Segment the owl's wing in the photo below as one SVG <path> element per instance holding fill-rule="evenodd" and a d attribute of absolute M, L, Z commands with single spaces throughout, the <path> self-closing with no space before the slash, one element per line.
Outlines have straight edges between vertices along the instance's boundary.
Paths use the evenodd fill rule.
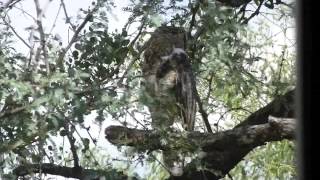
<path fill-rule="evenodd" d="M 185 128 L 188 131 L 193 131 L 194 129 L 195 120 L 196 108 L 196 98 L 193 90 L 195 87 L 195 81 L 191 68 L 191 66 L 184 66 L 182 67 L 178 67 L 178 75 L 177 80 L 176 97 L 178 102 L 178 106 L 180 107 L 183 120 Z"/>

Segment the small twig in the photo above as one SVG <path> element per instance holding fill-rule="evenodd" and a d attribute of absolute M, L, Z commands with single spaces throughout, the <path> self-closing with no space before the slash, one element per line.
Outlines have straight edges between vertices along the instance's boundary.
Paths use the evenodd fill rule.
<path fill-rule="evenodd" d="M 210 95 L 212 91 L 212 83 L 214 75 L 214 74 L 212 71 L 209 81 L 208 79 L 209 83 L 209 86 L 208 84 L 209 89 L 207 95 L 206 100 L 208 103 Z"/>
<path fill-rule="evenodd" d="M 193 37 L 191 35 L 192 30 L 195 25 L 196 17 L 196 15 L 200 7 L 200 1 L 197 1 L 194 7 L 191 7 L 192 18 L 191 19 L 189 28 L 188 33 L 188 38 L 189 38 Z"/>
<path fill-rule="evenodd" d="M 198 92 L 196 92 L 196 100 L 198 104 L 199 107 L 199 111 L 201 115 L 206 127 L 208 132 L 211 133 L 213 133 L 211 126 L 208 119 L 208 115 L 205 110 L 204 111 L 203 105 L 199 96 Z"/>
<path fill-rule="evenodd" d="M 260 8 L 262 7 L 264 0 L 260 0 L 260 5 L 259 3 L 257 10 L 256 8 L 255 12 L 250 15 L 251 16 L 247 18 L 241 23 L 243 24 L 247 24 L 249 21 L 250 20 L 255 16 L 259 14 Z"/>
<path fill-rule="evenodd" d="M 236 14 L 235 17 L 239 15 L 241 12 L 241 16 L 239 20 L 240 23 L 243 18 L 244 20 L 246 9 L 246 8 L 248 4 L 246 4 L 248 3 L 244 4 Z"/>
<path fill-rule="evenodd" d="M 274 4 L 279 4 L 284 5 L 292 9 L 294 9 L 295 8 L 293 4 L 290 4 L 280 1 L 279 1 Z"/>
<path fill-rule="evenodd" d="M 29 13 L 23 9 L 19 7 L 13 7 L 21 11 L 24 15 L 26 18 L 25 14 L 26 15 L 32 19 L 36 22 L 36 18 L 34 17 Z"/>
<path fill-rule="evenodd" d="M 34 0 L 35 5 L 37 14 L 37 21 L 36 21 L 38 26 L 38 30 L 40 35 L 40 42 L 44 58 L 44 63 L 45 61 L 47 74 L 48 76 L 50 73 L 49 63 L 48 60 L 48 56 L 46 48 L 46 42 L 44 30 L 42 24 L 42 17 L 43 13 L 41 9 L 40 8 L 39 2 L 38 0 Z"/>
<path fill-rule="evenodd" d="M 193 80 L 192 87 L 193 85 L 192 90 L 194 95 L 197 103 L 199 107 L 199 111 L 205 124 L 206 128 L 209 133 L 213 133 L 211 126 L 208 119 L 208 115 L 204 109 L 203 106 L 202 102 L 196 87 L 196 82 L 194 74 L 192 72 L 192 82 Z M 206 28 L 205 26 L 201 27 L 200 28 L 192 38 L 193 41 L 197 41 L 196 40 L 203 32 L 205 32 Z M 191 47 L 191 53 L 190 57 L 192 60 L 195 56 L 196 49 L 195 47 Z"/>
<path fill-rule="evenodd" d="M 89 131 L 90 126 L 87 128 L 85 128 L 87 132 L 87 133 L 89 136 L 92 142 L 96 145 L 97 145 L 97 140 L 96 139 L 92 137 L 91 133 Z M 100 134 L 100 133 L 99 132 L 99 134 Z"/>
<path fill-rule="evenodd" d="M 145 129 L 148 130 L 148 128 L 137 119 L 136 118 L 135 116 L 126 109 L 124 110 L 139 124 Z"/>
<path fill-rule="evenodd" d="M 20 2 L 22 0 L 9 0 L 4 6 L 3 8 L 5 9 L 13 7 L 16 3 Z"/>
<path fill-rule="evenodd" d="M 50 28 L 50 33 L 48 34 L 51 34 L 53 30 L 56 25 L 57 20 L 60 13 L 60 12 L 62 5 L 60 4 L 59 8 L 53 23 L 51 29 Z"/>
<path fill-rule="evenodd" d="M 195 77 L 196 76 L 192 75 L 193 79 L 192 77 L 193 84 L 192 82 L 192 90 L 195 97 L 197 104 L 198 102 L 199 111 L 201 115 L 206 127 L 208 132 L 211 133 L 213 133 L 211 126 L 208 119 L 208 115 L 204 109 L 203 106 L 202 102 L 196 87 L 196 82 Z"/>
<path fill-rule="evenodd" d="M 147 18 L 146 17 L 142 17 L 142 22 L 139 28 L 139 32 L 138 33 L 132 41 L 130 42 L 129 47 L 132 47 L 138 39 L 142 33 L 142 31 L 146 23 Z"/>
<path fill-rule="evenodd" d="M 140 51 L 138 56 L 132 60 L 129 64 L 127 68 L 120 79 L 119 79 L 117 83 L 118 85 L 123 83 L 124 78 L 125 78 L 129 71 L 137 60 L 138 60 L 140 55 L 143 52 L 141 51 Z M 142 31 L 144 27 L 146 22 L 146 18 L 143 17 L 142 19 L 142 23 L 139 28 L 139 32 L 138 33 L 135 37 L 130 43 L 128 46 L 130 47 L 128 48 L 133 47 L 133 46 L 138 39 L 142 33 Z"/>
<path fill-rule="evenodd" d="M 233 178 L 230 173 L 227 173 L 227 176 L 232 180 L 233 180 Z"/>
<path fill-rule="evenodd" d="M 192 38 L 194 40 L 198 39 L 207 29 L 207 27 L 208 26 L 204 25 L 200 27 L 199 28 L 197 32 L 196 32 Z"/>
<path fill-rule="evenodd" d="M 79 34 L 81 31 L 89 21 L 92 18 L 94 10 L 89 12 L 88 13 L 84 20 L 76 30 L 71 40 L 67 46 L 66 48 L 61 51 L 57 60 L 58 67 L 59 67 L 61 72 L 64 72 L 63 64 L 63 60 L 65 56 L 67 51 L 70 49 L 74 42 L 76 42 L 77 38 L 78 38 Z"/>
<path fill-rule="evenodd" d="M 217 133 L 218 131 L 219 122 L 223 119 L 226 114 L 232 111 L 242 110 L 243 111 L 248 112 L 246 113 L 250 114 L 254 113 L 242 107 L 238 107 L 236 108 L 231 108 L 226 111 L 222 114 L 221 113 L 220 117 L 215 124 L 216 125 Z"/>
<path fill-rule="evenodd" d="M 126 76 L 127 75 L 129 71 L 138 59 L 139 59 L 141 58 L 137 57 L 135 58 L 131 61 L 123 74 L 120 78 L 117 83 L 118 86 L 122 86 L 123 81 Z"/>
<path fill-rule="evenodd" d="M 165 164 L 161 162 L 161 161 L 156 158 L 158 157 L 156 157 L 151 153 L 148 155 L 151 157 L 156 161 L 166 170 L 171 174 L 171 172 L 169 168 L 165 166 Z"/>
<path fill-rule="evenodd" d="M 63 122 L 64 120 L 63 125 L 65 132 L 66 130 L 66 135 L 70 145 L 70 149 L 73 157 L 74 165 L 75 168 L 80 168 L 79 159 L 77 152 L 77 149 L 75 145 L 76 140 L 75 139 L 72 134 L 74 133 L 72 132 L 71 132 L 69 127 L 76 127 L 72 124 L 71 124 L 70 120 L 66 117 L 64 117 Z M 58 111 L 62 114 L 64 114 L 64 112 L 62 112 L 62 111 L 58 109 Z"/>
<path fill-rule="evenodd" d="M 5 25 L 9 27 L 11 30 L 23 43 L 25 45 L 31 50 L 33 48 L 17 33 L 16 31 L 5 19 L 3 16 L 2 20 L 4 21 Z"/>
<path fill-rule="evenodd" d="M 192 37 L 190 33 L 188 36 L 191 36 L 187 38 L 187 51 L 189 55 L 190 58 L 194 60 L 196 51 L 198 49 L 197 46 L 197 42 L 196 42 L 199 37 L 206 31 L 207 27 L 205 25 L 198 28 L 198 29 Z"/>
<path fill-rule="evenodd" d="M 70 148 L 73 158 L 74 163 L 74 167 L 80 167 L 79 162 L 79 158 L 77 152 L 77 150 L 75 144 L 75 139 L 72 135 L 72 132 L 70 132 L 69 124 L 66 119 L 64 123 L 64 128 L 67 133 L 66 134 L 67 137 L 70 144 Z"/>
<path fill-rule="evenodd" d="M 95 157 L 94 153 L 89 149 L 88 148 L 89 154 L 90 152 L 91 157 L 96 164 L 99 164 L 96 158 Z M 82 137 L 76 128 L 74 128 L 74 129 L 76 133 L 79 137 L 82 143 L 85 144 L 85 143 Z M 75 125 L 74 124 L 70 122 L 71 125 L 75 127 Z"/>
<path fill-rule="evenodd" d="M 31 50 L 30 48 L 29 55 L 28 54 L 29 58 L 27 62 L 25 64 L 25 70 L 30 70 L 29 67 L 31 66 L 32 58 L 34 54 L 33 47 L 34 49 L 34 44 Z"/>
<path fill-rule="evenodd" d="M 70 18 L 67 13 L 66 7 L 64 1 L 65 0 L 61 0 L 61 5 L 63 8 L 66 20 L 66 23 L 70 24 L 73 29 L 75 29 L 75 27 L 71 22 Z"/>
<path fill-rule="evenodd" d="M 283 66 L 283 63 L 285 59 L 284 58 L 285 51 L 283 49 L 282 54 L 280 66 L 279 69 L 280 67 L 278 77 L 278 82 L 281 82 L 281 78 Z M 278 96 L 279 94 L 279 86 L 276 87 L 275 95 Z"/>

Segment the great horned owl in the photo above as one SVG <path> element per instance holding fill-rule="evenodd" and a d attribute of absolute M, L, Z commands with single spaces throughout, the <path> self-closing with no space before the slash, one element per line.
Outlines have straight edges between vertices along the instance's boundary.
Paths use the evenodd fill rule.
<path fill-rule="evenodd" d="M 162 26 L 155 30 L 148 42 L 145 45 L 143 72 L 145 83 L 146 93 L 151 100 L 148 105 L 151 115 L 153 128 L 158 129 L 166 129 L 173 124 L 174 121 L 181 121 L 182 119 L 184 129 L 188 131 L 193 131 L 194 127 L 196 108 L 196 102 L 193 90 L 195 86 L 195 83 L 190 64 L 188 60 L 186 52 L 184 51 L 186 46 L 186 34 L 183 28 L 167 26 Z"/>
<path fill-rule="evenodd" d="M 184 129 L 188 131 L 193 131 L 194 127 L 196 108 L 196 99 L 194 94 L 195 82 L 185 49 L 186 45 L 186 37 L 184 29 L 175 27 L 162 26 L 155 30 L 148 42 L 144 46 L 145 50 L 144 55 L 143 74 L 145 81 L 145 94 L 148 100 L 147 105 L 151 114 L 152 122 L 152 127 L 157 130 L 163 131 L 167 131 L 174 121 L 182 121 Z M 173 175 L 178 175 L 183 172 L 182 169 L 184 159 L 182 154 L 168 150 L 163 152 L 163 157 L 164 163 L 171 173 Z"/>

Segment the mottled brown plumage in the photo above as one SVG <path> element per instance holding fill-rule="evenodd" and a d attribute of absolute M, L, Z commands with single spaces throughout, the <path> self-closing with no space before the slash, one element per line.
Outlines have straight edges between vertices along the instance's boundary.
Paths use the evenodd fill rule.
<path fill-rule="evenodd" d="M 185 130 L 193 132 L 195 119 L 196 109 L 195 86 L 195 82 L 185 49 L 186 45 L 185 32 L 182 28 L 162 26 L 158 28 L 151 36 L 148 42 L 144 46 L 145 51 L 144 54 L 143 75 L 145 80 L 145 96 L 148 100 L 146 104 L 148 107 L 151 114 L 152 122 L 152 127 L 157 130 L 169 132 L 168 129 L 175 121 L 181 121 Z M 167 150 L 163 152 L 163 160 L 165 165 L 170 171 L 173 176 L 183 172 L 184 156 L 171 150 Z"/>
<path fill-rule="evenodd" d="M 150 100 L 148 104 L 152 119 L 152 126 L 156 129 L 165 129 L 172 125 L 174 121 L 182 120 L 184 129 L 188 131 L 193 131 L 194 127 L 196 108 L 196 102 L 193 90 L 195 86 L 195 83 L 190 64 L 186 54 L 184 51 L 186 45 L 185 32 L 182 28 L 162 26 L 158 28 L 152 35 L 148 42 L 145 45 L 143 72 L 145 83 L 146 93 Z"/>

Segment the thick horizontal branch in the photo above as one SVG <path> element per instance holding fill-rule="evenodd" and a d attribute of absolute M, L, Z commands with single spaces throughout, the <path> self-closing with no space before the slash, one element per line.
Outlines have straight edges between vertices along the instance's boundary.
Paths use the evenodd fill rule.
<path fill-rule="evenodd" d="M 295 106 L 294 101 L 295 95 L 294 90 L 292 90 L 270 102 L 269 104 L 253 113 L 241 123 L 232 130 L 227 131 L 214 134 L 211 135 L 211 138 L 217 136 L 222 137 L 220 136 L 224 135 L 228 136 L 229 133 L 234 134 L 235 132 L 235 135 L 242 129 L 241 131 L 245 131 L 249 130 L 253 128 L 261 127 L 267 130 L 273 130 L 266 128 L 271 126 L 270 124 L 274 119 L 270 121 L 269 116 L 287 118 L 292 118 L 294 115 Z M 106 138 L 112 143 L 119 145 L 123 145 L 136 146 L 138 143 L 143 149 L 144 145 L 150 149 L 166 149 L 166 147 L 154 142 L 158 142 L 160 135 L 152 132 L 153 131 L 147 131 L 127 128 L 119 126 L 111 126 L 105 129 Z M 203 137 L 205 136 L 206 142 L 210 139 L 209 135 L 202 133 L 196 132 L 188 133 L 192 142 L 192 138 Z M 272 137 L 275 138 L 280 134 L 269 134 L 271 139 L 264 139 L 266 140 L 273 141 Z M 238 138 L 250 132 L 241 132 L 237 137 Z M 169 133 L 170 136 L 184 136 L 179 134 Z M 287 134 L 286 138 L 291 139 L 293 138 L 292 133 L 291 135 Z M 204 146 L 198 143 L 204 143 L 200 142 L 196 139 L 196 144 Z M 254 125 L 263 125 L 261 126 L 252 126 Z M 266 134 L 269 131 L 265 131 Z M 269 132 L 276 133 L 271 131 Z M 285 123 L 286 121 L 282 122 Z"/>
<path fill-rule="evenodd" d="M 213 134 L 209 133 L 189 132 L 186 136 L 179 133 L 169 133 L 168 137 L 164 138 L 158 133 L 151 131 L 140 130 L 127 128 L 120 126 L 111 126 L 105 129 L 106 138 L 113 144 L 118 145 L 134 146 L 139 150 L 152 150 L 156 149 L 169 150 L 182 149 L 186 151 L 202 154 L 203 162 L 207 168 L 213 169 L 220 173 L 215 174 L 208 171 L 206 176 L 211 177 L 211 179 L 219 179 L 229 172 L 235 165 L 239 163 L 246 154 L 256 147 L 263 145 L 267 142 L 274 141 L 279 141 L 285 139 L 293 140 L 295 136 L 295 119 L 287 119 L 270 117 L 268 123 L 264 124 L 240 127 L 230 130 Z M 193 161 L 186 172 L 189 172 L 182 178 L 187 179 L 189 177 L 199 176 L 204 173 L 191 165 L 198 163 L 199 159 Z M 167 141 L 169 143 L 163 143 L 163 140 Z"/>
<path fill-rule="evenodd" d="M 77 169 L 69 167 L 55 165 L 53 164 L 30 164 L 26 165 L 20 166 L 13 170 L 13 174 L 14 174 L 17 176 L 24 176 L 33 173 L 39 173 L 41 170 L 41 172 L 53 175 L 57 175 L 62 176 L 68 178 L 80 178 L 81 170 L 82 169 Z"/>
<path fill-rule="evenodd" d="M 218 179 L 223 177 L 243 159 L 250 151 L 259 146 L 263 145 L 267 142 L 276 141 L 287 139 L 291 140 L 295 138 L 295 119 L 292 118 L 294 114 L 294 91 L 292 91 L 280 96 L 270 103 L 249 116 L 249 117 L 233 129 L 213 134 L 196 132 L 189 132 L 185 134 L 170 132 L 164 137 L 161 132 L 147 131 L 127 128 L 119 126 L 111 126 L 105 129 L 106 138 L 112 143 L 119 146 L 120 145 L 133 146 L 139 150 L 153 150 L 157 149 L 166 150 L 184 150 L 188 152 L 193 152 L 197 154 L 202 154 L 201 157 L 194 159 L 185 169 L 182 177 L 173 177 L 170 179 L 187 179 L 196 177 L 200 179 Z M 199 160 L 207 168 L 215 171 L 199 170 L 195 164 L 199 164 Z"/>
<path fill-rule="evenodd" d="M 88 180 L 99 179 L 100 177 L 104 177 L 105 179 L 122 180 L 127 180 L 129 176 L 127 176 L 122 173 L 112 169 L 110 170 L 102 171 L 90 169 L 84 169 L 80 167 L 75 168 L 63 166 L 59 166 L 54 164 L 46 163 L 42 164 L 30 164 L 22 165 L 18 167 L 13 170 L 13 174 L 19 177 L 20 176 L 24 176 L 30 174 L 37 173 L 41 172 L 46 174 L 57 175 L 62 176 L 66 178 L 75 178 L 83 180 Z M 132 179 L 137 179 L 134 177 L 129 177 Z"/>
<path fill-rule="evenodd" d="M 185 134 L 170 132 L 166 138 L 162 137 L 161 132 L 150 131 L 127 128 L 122 126 L 110 126 L 105 129 L 105 134 L 108 141 L 115 145 L 120 145 L 133 146 L 137 147 L 141 150 L 149 150 L 160 149 L 164 150 L 185 148 L 190 147 L 190 151 L 196 147 L 208 151 L 218 148 L 225 151 L 229 148 L 234 148 L 248 146 L 253 146 L 255 147 L 271 141 L 277 141 L 285 139 L 294 140 L 295 132 L 295 119 L 286 118 L 288 119 L 274 117 L 270 116 L 268 123 L 264 124 L 241 127 L 236 128 L 222 132 L 212 134 L 196 132 L 189 132 Z M 170 139 L 180 140 L 178 144 L 163 143 L 160 141 L 165 140 L 170 142 Z"/>

